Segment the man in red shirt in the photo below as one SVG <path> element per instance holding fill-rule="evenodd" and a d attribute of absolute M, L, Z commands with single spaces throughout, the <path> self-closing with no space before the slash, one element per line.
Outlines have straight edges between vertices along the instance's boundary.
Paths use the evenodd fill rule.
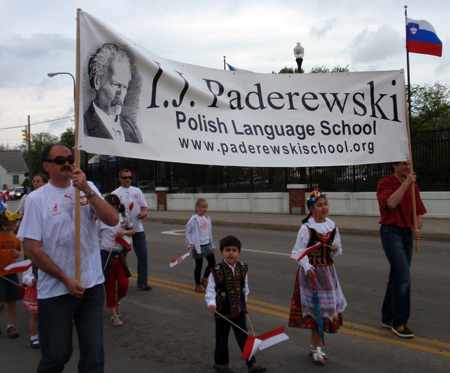
<path fill-rule="evenodd" d="M 390 264 L 389 279 L 382 308 L 382 325 L 390 329 L 401 338 L 414 338 L 414 333 L 406 326 L 410 315 L 410 266 L 413 249 L 413 240 L 420 240 L 423 216 L 427 212 L 420 197 L 420 191 L 416 184 L 416 174 L 410 170 L 410 161 L 393 162 L 394 173 L 390 176 L 382 178 L 378 183 L 377 190 L 377 196 L 381 217 L 380 235 L 384 252 Z M 414 185 L 417 215 L 417 229 L 413 230 L 412 185 Z"/>

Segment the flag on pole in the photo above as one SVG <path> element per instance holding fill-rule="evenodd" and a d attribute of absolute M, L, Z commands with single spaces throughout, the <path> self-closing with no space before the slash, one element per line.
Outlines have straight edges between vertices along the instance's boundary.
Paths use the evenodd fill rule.
<path fill-rule="evenodd" d="M 171 268 L 182 262 L 182 261 L 190 255 L 190 251 L 187 252 L 178 258 L 172 259 L 171 258 L 170 267 Z"/>
<path fill-rule="evenodd" d="M 235 68 L 229 64 L 227 62 L 226 65 L 227 65 L 229 70 L 232 71 L 237 71 L 236 68 Z"/>
<path fill-rule="evenodd" d="M 306 249 L 303 253 L 299 252 L 296 252 L 291 255 L 291 257 L 299 263 L 303 257 L 314 251 L 323 245 L 323 243 L 319 241 L 319 242 L 314 245 L 307 248 Z"/>
<path fill-rule="evenodd" d="M 249 334 L 247 338 L 241 358 L 241 360 L 247 360 L 251 359 L 258 349 L 262 342 L 259 338 L 254 337 Z"/>
<path fill-rule="evenodd" d="M 280 328 L 267 332 L 256 337 L 258 339 L 262 340 L 262 342 L 259 347 L 259 350 L 262 350 L 289 339 L 289 338 L 284 332 L 284 327 L 280 327 Z"/>
<path fill-rule="evenodd" d="M 408 52 L 415 53 L 433 55 L 441 57 L 442 55 L 442 42 L 438 37 L 435 30 L 431 24 L 424 20 L 415 20 L 410 18 L 406 18 L 406 47 Z"/>
<path fill-rule="evenodd" d="M 226 64 L 228 67 L 229 71 L 239 72 L 252 73 L 252 71 L 241 69 L 235 67 L 227 63 Z"/>
<path fill-rule="evenodd" d="M 6 275 L 22 272 L 24 272 L 33 265 L 30 259 L 28 259 L 23 261 L 11 264 L 3 269 L 7 271 Z"/>

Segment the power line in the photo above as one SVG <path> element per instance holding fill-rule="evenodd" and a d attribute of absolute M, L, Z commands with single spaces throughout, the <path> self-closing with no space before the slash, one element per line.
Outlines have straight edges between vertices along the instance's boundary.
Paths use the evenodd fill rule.
<path fill-rule="evenodd" d="M 30 126 L 35 125 L 47 123 L 62 120 L 71 118 L 75 118 L 73 114 L 72 116 L 70 116 L 54 119 L 39 122 L 31 123 Z M 27 125 L 18 125 L 20 126 L 16 126 L 6 127 L 0 128 L 0 130 L 14 129 L 19 128 L 26 126 Z"/>

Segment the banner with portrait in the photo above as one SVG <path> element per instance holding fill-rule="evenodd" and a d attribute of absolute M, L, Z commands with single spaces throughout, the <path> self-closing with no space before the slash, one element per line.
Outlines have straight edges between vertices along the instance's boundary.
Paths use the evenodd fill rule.
<path fill-rule="evenodd" d="M 283 167 L 349 165 L 389 162 L 409 159 L 408 139 L 405 108 L 405 87 L 403 71 L 362 72 L 319 74 L 263 74 L 239 71 L 234 72 L 191 65 L 162 58 L 144 49 L 87 13 L 80 11 L 80 92 L 78 138 L 79 148 L 90 153 L 193 164 L 266 167 Z"/>

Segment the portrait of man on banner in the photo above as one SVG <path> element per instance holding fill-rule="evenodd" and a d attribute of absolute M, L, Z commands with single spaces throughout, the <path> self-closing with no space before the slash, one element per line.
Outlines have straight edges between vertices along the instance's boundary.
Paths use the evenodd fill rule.
<path fill-rule="evenodd" d="M 135 120 L 139 102 L 140 77 L 135 68 L 132 55 L 119 45 L 112 43 L 105 43 L 90 57 L 87 70 L 90 88 L 85 86 L 85 97 L 93 97 L 91 101 L 85 102 L 84 119 L 84 132 L 86 136 L 115 140 L 121 142 L 142 143 L 142 136 Z"/>

